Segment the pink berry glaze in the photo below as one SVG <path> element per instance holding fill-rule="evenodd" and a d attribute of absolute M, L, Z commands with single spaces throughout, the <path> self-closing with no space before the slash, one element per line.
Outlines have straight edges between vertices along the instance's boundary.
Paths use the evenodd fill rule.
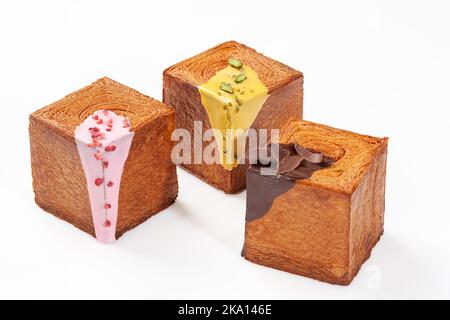
<path fill-rule="evenodd" d="M 124 127 L 124 123 L 128 124 L 129 120 L 110 111 L 106 110 L 98 110 L 75 129 L 75 138 L 79 154 L 86 179 L 96 236 L 99 242 L 106 243 L 111 243 L 115 241 L 116 225 L 117 224 L 120 184 L 124 166 L 128 156 L 134 134 L 128 125 Z"/>

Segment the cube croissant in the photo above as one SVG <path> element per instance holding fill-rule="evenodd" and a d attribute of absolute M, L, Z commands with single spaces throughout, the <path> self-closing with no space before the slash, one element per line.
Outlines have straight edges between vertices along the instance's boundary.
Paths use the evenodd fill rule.
<path fill-rule="evenodd" d="M 282 129 L 279 141 L 280 149 L 280 163 L 277 175 L 263 174 L 258 165 L 252 165 L 247 174 L 247 206 L 244 249 L 242 254 L 246 259 L 255 263 L 335 284 L 346 285 L 351 282 L 383 233 L 385 201 L 385 186 L 388 139 L 366 136 L 310 122 L 292 120 Z"/>
<path fill-rule="evenodd" d="M 50 105 L 31 114 L 29 126 L 33 183 L 36 203 L 46 211 L 70 223 L 106 243 L 112 242 L 128 231 L 167 207 L 175 201 L 178 191 L 176 168 L 171 159 L 172 140 L 171 135 L 175 125 L 174 109 L 108 78 L 102 78 L 94 83 Z"/>
<path fill-rule="evenodd" d="M 228 193 L 236 193 L 245 188 L 245 173 L 248 166 L 240 160 L 245 159 L 247 133 L 249 129 L 279 129 L 289 118 L 302 119 L 303 111 L 303 77 L 302 73 L 265 56 L 242 44 L 233 41 L 229 41 L 170 67 L 163 72 L 163 101 L 176 109 L 176 127 L 186 129 L 192 137 L 199 132 L 204 135 L 210 129 L 214 129 L 214 136 L 219 160 L 213 163 L 197 162 L 192 161 L 195 157 L 195 146 L 192 142 L 190 162 L 184 162 L 179 165 L 211 185 Z M 205 150 L 210 143 L 204 138 L 202 146 Z M 202 125 L 196 127 L 196 122 Z"/>

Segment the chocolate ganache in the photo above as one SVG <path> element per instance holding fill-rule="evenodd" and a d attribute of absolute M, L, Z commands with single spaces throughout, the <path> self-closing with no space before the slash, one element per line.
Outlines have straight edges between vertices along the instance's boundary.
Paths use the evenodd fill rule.
<path fill-rule="evenodd" d="M 246 176 L 247 188 L 246 221 L 251 221 L 263 217 L 269 210 L 275 198 L 291 189 L 297 180 L 310 178 L 315 171 L 328 167 L 334 163 L 333 158 L 324 157 L 321 152 L 316 153 L 309 149 L 293 143 L 291 144 L 278 144 L 278 154 L 274 154 L 270 145 L 266 151 L 269 161 L 263 161 L 264 159 L 258 158 L 258 162 L 249 167 Z"/>

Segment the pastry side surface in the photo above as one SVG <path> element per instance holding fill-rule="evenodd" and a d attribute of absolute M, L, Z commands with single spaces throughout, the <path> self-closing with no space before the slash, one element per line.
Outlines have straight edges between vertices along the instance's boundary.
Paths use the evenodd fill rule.
<path fill-rule="evenodd" d="M 274 60 L 269 58 L 242 44 L 233 41 L 229 41 L 166 69 L 163 75 L 163 101 L 176 109 L 176 127 L 187 129 L 193 137 L 195 130 L 193 121 L 200 121 L 202 133 L 212 128 L 217 129 L 217 121 L 212 125 L 211 120 L 211 113 L 207 113 L 211 107 L 205 109 L 205 98 L 202 102 L 201 88 L 219 74 L 229 68 L 229 58 L 236 58 L 244 64 L 243 70 L 247 68 L 256 74 L 267 90 L 267 96 L 261 107 L 252 107 L 256 113 L 246 113 L 250 120 L 244 126 L 239 119 L 239 114 L 232 115 L 232 119 L 246 129 L 249 122 L 252 129 L 280 129 L 290 118 L 301 119 L 303 114 L 303 77 L 302 73 Z M 211 185 L 228 193 L 236 193 L 242 191 L 245 187 L 245 173 L 248 166 L 243 164 L 226 168 L 220 164 L 184 163 L 180 166 Z M 209 145 L 212 141 L 202 141 L 203 149 Z M 241 85 L 236 85 L 231 79 L 230 82 L 236 87 Z M 239 110 L 246 108 L 244 103 Z M 251 77 L 244 81 L 251 81 Z M 224 119 L 230 115 L 223 115 Z M 237 97 L 241 96 L 236 92 Z M 233 104 L 233 108 L 237 105 Z"/>
<path fill-rule="evenodd" d="M 334 160 L 330 166 L 314 172 L 310 178 L 297 180 L 286 191 L 275 198 L 269 210 L 260 218 L 246 222 L 243 256 L 248 260 L 262 265 L 309 277 L 334 284 L 349 285 L 383 233 L 384 215 L 384 204 L 387 152 L 387 138 L 376 138 L 305 121 L 292 120 L 282 130 L 279 143 L 294 143 L 319 153 Z"/>
<path fill-rule="evenodd" d="M 98 110 L 106 110 L 126 117 L 130 123 L 130 130 L 134 135 L 123 169 L 118 197 L 118 217 L 115 237 L 118 238 L 124 233 L 170 205 L 176 198 L 178 191 L 176 168 L 171 161 L 170 155 L 173 144 L 170 137 L 175 125 L 175 116 L 172 108 L 108 78 L 103 78 L 88 86 L 77 91 L 54 103 L 31 114 L 29 127 L 33 184 L 36 203 L 45 210 L 70 223 L 95 237 L 95 233 L 87 183 L 86 176 L 82 166 L 74 135 L 75 128 Z"/>

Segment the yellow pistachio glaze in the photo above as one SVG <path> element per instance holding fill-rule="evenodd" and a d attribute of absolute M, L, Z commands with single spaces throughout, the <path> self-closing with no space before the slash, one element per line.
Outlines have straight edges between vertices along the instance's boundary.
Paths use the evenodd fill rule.
<path fill-rule="evenodd" d="M 248 129 L 250 128 L 268 97 L 268 90 L 259 78 L 258 74 L 248 66 L 244 65 L 239 69 L 229 66 L 221 70 L 207 82 L 199 87 L 202 103 L 208 115 L 212 128 L 215 129 L 215 137 L 220 153 L 220 163 L 227 170 L 231 170 L 237 166 L 241 157 L 245 152 L 245 140 Z M 221 90 L 221 83 L 230 84 L 234 92 L 231 93 Z M 247 78 L 243 81 L 239 83 L 235 83 L 235 79 L 239 74 L 244 74 Z"/>

